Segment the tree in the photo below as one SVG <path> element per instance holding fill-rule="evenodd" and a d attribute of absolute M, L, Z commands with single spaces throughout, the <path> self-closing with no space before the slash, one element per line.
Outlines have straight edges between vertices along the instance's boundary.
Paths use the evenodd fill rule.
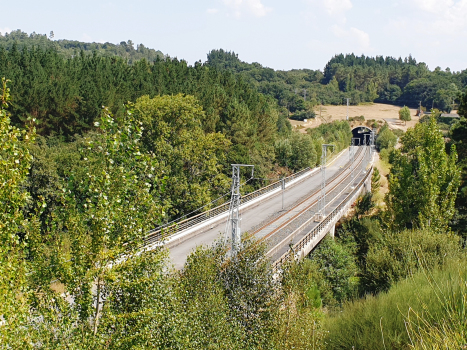
<path fill-rule="evenodd" d="M 467 88 L 464 92 L 464 93 L 461 94 L 460 103 L 458 110 L 459 115 L 464 116 L 466 119 L 467 117 Z"/>
<path fill-rule="evenodd" d="M 317 162 L 317 158 L 312 139 L 309 135 L 305 135 L 298 132 L 293 132 L 289 137 L 280 139 L 275 142 L 275 146 L 276 158 L 281 166 L 286 166 L 292 170 L 297 171 L 309 167 L 315 166 Z"/>
<path fill-rule="evenodd" d="M 376 145 L 379 150 L 386 149 L 390 149 L 394 147 L 395 146 L 397 142 L 397 138 L 392 131 L 388 128 L 386 123 L 386 125 L 382 127 L 376 139 Z"/>
<path fill-rule="evenodd" d="M 140 123 L 136 121 L 131 108 L 127 108 L 124 117 L 117 123 L 108 110 L 105 109 L 100 122 L 95 122 L 100 134 L 88 136 L 80 150 L 83 170 L 83 174 L 69 173 L 61 191 L 60 205 L 51 215 L 44 231 L 33 236 L 30 251 L 34 272 L 31 278 L 37 290 L 55 298 L 50 288 L 50 280 L 58 280 L 63 284 L 65 291 L 73 300 L 72 306 L 62 305 L 59 313 L 61 321 L 64 314 L 74 315 L 75 329 L 82 329 L 86 337 L 97 334 L 102 307 L 105 302 L 106 280 L 118 278 L 118 269 L 112 271 L 112 267 L 132 257 L 141 247 L 142 239 L 147 231 L 160 223 L 165 209 L 158 199 L 163 187 L 159 184 L 164 180 L 155 174 L 159 161 L 153 153 L 144 152 L 141 147 L 142 128 Z M 53 304 L 42 306 L 47 310 L 53 308 Z"/>
<path fill-rule="evenodd" d="M 411 120 L 410 109 L 406 106 L 405 106 L 399 110 L 399 119 L 405 122 L 409 121 Z"/>
<path fill-rule="evenodd" d="M 0 99 L 0 313 L 3 323 L 0 327 L 0 343 L 7 348 L 27 348 L 30 342 L 28 334 L 24 327 L 28 317 L 28 307 L 27 303 L 28 295 L 26 280 L 27 268 L 24 253 L 28 243 L 27 228 L 29 224 L 22 211 L 28 200 L 29 196 L 23 188 L 29 169 L 32 158 L 26 147 L 34 135 L 18 129 L 11 125 L 9 115 L 7 111 L 10 95 L 10 91 L 7 85 L 9 81 L 3 78 Z"/>
<path fill-rule="evenodd" d="M 447 229 L 450 220 L 454 214 L 454 206 L 460 181 L 460 172 L 456 164 L 457 156 L 455 146 L 451 147 L 450 155 L 446 154 L 444 139 L 438 128 L 435 118 L 431 118 L 429 123 L 418 123 L 414 129 L 409 129 L 401 139 L 402 147 L 392 152 L 390 158 L 390 162 L 392 166 L 389 177 L 389 191 L 386 196 L 387 210 L 386 220 L 389 226 L 398 229 L 417 227 L 430 229 L 441 232 Z"/>
<path fill-rule="evenodd" d="M 171 206 L 169 213 L 173 216 L 189 212 L 210 202 L 220 193 L 224 193 L 229 187 L 229 181 L 222 171 L 230 143 L 222 133 L 204 133 L 201 122 L 204 118 L 205 114 L 199 102 L 192 96 L 184 96 L 179 94 L 174 96 L 158 96 L 151 99 L 147 96 L 140 97 L 136 103 L 136 116 L 144 129 L 142 136 L 142 145 L 147 152 L 152 152 L 160 162 L 154 173 L 161 175 L 168 175 L 165 184 L 167 190 L 166 194 Z"/>

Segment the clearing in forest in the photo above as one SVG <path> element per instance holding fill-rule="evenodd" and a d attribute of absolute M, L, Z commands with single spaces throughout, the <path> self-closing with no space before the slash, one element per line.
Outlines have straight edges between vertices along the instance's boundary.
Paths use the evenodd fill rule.
<path fill-rule="evenodd" d="M 355 117 L 364 116 L 365 120 L 364 122 L 351 122 L 352 127 L 359 125 L 367 125 L 367 121 L 373 119 L 381 124 L 387 123 L 391 129 L 401 129 L 405 131 L 410 127 L 412 127 L 419 121 L 419 117 L 416 116 L 417 109 L 410 108 L 412 120 L 406 123 L 400 121 L 398 112 L 402 106 L 389 105 L 387 104 L 374 103 L 372 104 L 368 104 L 353 106 L 348 106 L 349 118 Z M 325 122 L 330 122 L 336 120 L 346 120 L 347 106 L 345 105 L 337 106 L 327 105 L 321 107 L 321 118 L 320 115 L 320 106 L 315 107 L 316 118 L 308 120 L 306 123 L 301 121 L 289 120 L 294 128 L 298 128 L 301 132 L 305 133 L 307 128 L 314 128 Z"/>

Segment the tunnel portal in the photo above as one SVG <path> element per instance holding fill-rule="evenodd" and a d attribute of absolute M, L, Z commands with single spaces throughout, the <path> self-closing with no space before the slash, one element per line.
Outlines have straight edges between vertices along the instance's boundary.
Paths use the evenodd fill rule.
<path fill-rule="evenodd" d="M 360 140 L 355 140 L 355 145 L 364 145 L 365 136 L 366 134 L 366 143 L 369 144 L 370 142 L 371 129 L 365 126 L 359 126 L 352 129 L 352 136 L 353 138 L 357 138 Z"/>

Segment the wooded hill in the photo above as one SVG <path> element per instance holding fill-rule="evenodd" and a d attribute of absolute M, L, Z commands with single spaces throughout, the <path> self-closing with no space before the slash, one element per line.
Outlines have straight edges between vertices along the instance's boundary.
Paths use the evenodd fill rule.
<path fill-rule="evenodd" d="M 54 48 L 63 56 L 67 58 L 71 58 L 77 55 L 82 51 L 89 54 L 96 54 L 100 56 L 112 57 L 117 56 L 126 59 L 130 64 L 135 62 L 144 58 L 150 62 L 154 61 L 158 58 L 163 58 L 164 54 L 160 51 L 148 48 L 141 44 L 135 45 L 131 40 L 123 41 L 118 44 L 108 43 L 91 43 L 65 39 L 53 40 L 53 32 L 50 33 L 49 37 L 45 34 L 38 34 L 34 32 L 29 35 L 19 29 L 5 34 L 0 33 L 0 46 L 10 51 L 15 44 L 20 48 L 27 48 L 38 47 L 44 49 Z"/>
<path fill-rule="evenodd" d="M 377 102 L 417 107 L 420 103 L 429 110 L 433 107 L 443 111 L 449 111 L 459 103 L 459 94 L 467 85 L 467 69 L 460 72 L 451 72 L 449 68 L 443 71 L 439 66 L 432 72 L 425 63 L 417 61 L 410 56 L 406 59 L 380 56 L 372 57 L 339 54 L 335 56 L 326 64 L 324 71 L 307 69 L 296 69 L 288 71 L 278 71 L 265 67 L 258 63 L 248 63 L 241 61 L 236 53 L 219 50 L 212 50 L 208 55 L 207 65 L 239 73 L 256 87 L 260 92 L 273 96 L 280 105 L 292 112 L 307 110 L 320 103 L 337 105 L 345 103 L 345 98 L 351 98 L 350 104 L 358 104 L 364 102 Z M 306 88 L 306 102 L 304 93 Z"/>

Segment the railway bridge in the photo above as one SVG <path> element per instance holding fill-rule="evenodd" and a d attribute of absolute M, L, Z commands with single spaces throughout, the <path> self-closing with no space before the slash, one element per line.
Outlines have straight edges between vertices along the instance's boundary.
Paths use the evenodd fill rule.
<path fill-rule="evenodd" d="M 242 232 L 247 232 L 257 240 L 264 241 L 267 247 L 267 255 L 276 268 L 288 259 L 299 259 L 309 254 L 327 234 L 334 236 L 335 225 L 340 218 L 346 215 L 351 206 L 362 192 L 371 190 L 373 148 L 365 136 L 365 141 L 356 146 L 356 142 L 350 147 L 335 156 L 325 165 L 313 169 L 309 168 L 241 197 L 241 203 L 238 208 L 239 216 L 239 226 Z M 145 240 L 146 248 L 150 249 L 157 246 L 164 245 L 169 248 L 171 260 L 176 268 L 182 268 L 189 254 L 196 246 L 213 244 L 216 240 L 230 238 L 230 233 L 225 234 L 229 223 L 230 201 L 219 206 L 189 218 L 177 221 L 150 231 Z M 326 176 L 323 185 L 323 171 Z"/>

